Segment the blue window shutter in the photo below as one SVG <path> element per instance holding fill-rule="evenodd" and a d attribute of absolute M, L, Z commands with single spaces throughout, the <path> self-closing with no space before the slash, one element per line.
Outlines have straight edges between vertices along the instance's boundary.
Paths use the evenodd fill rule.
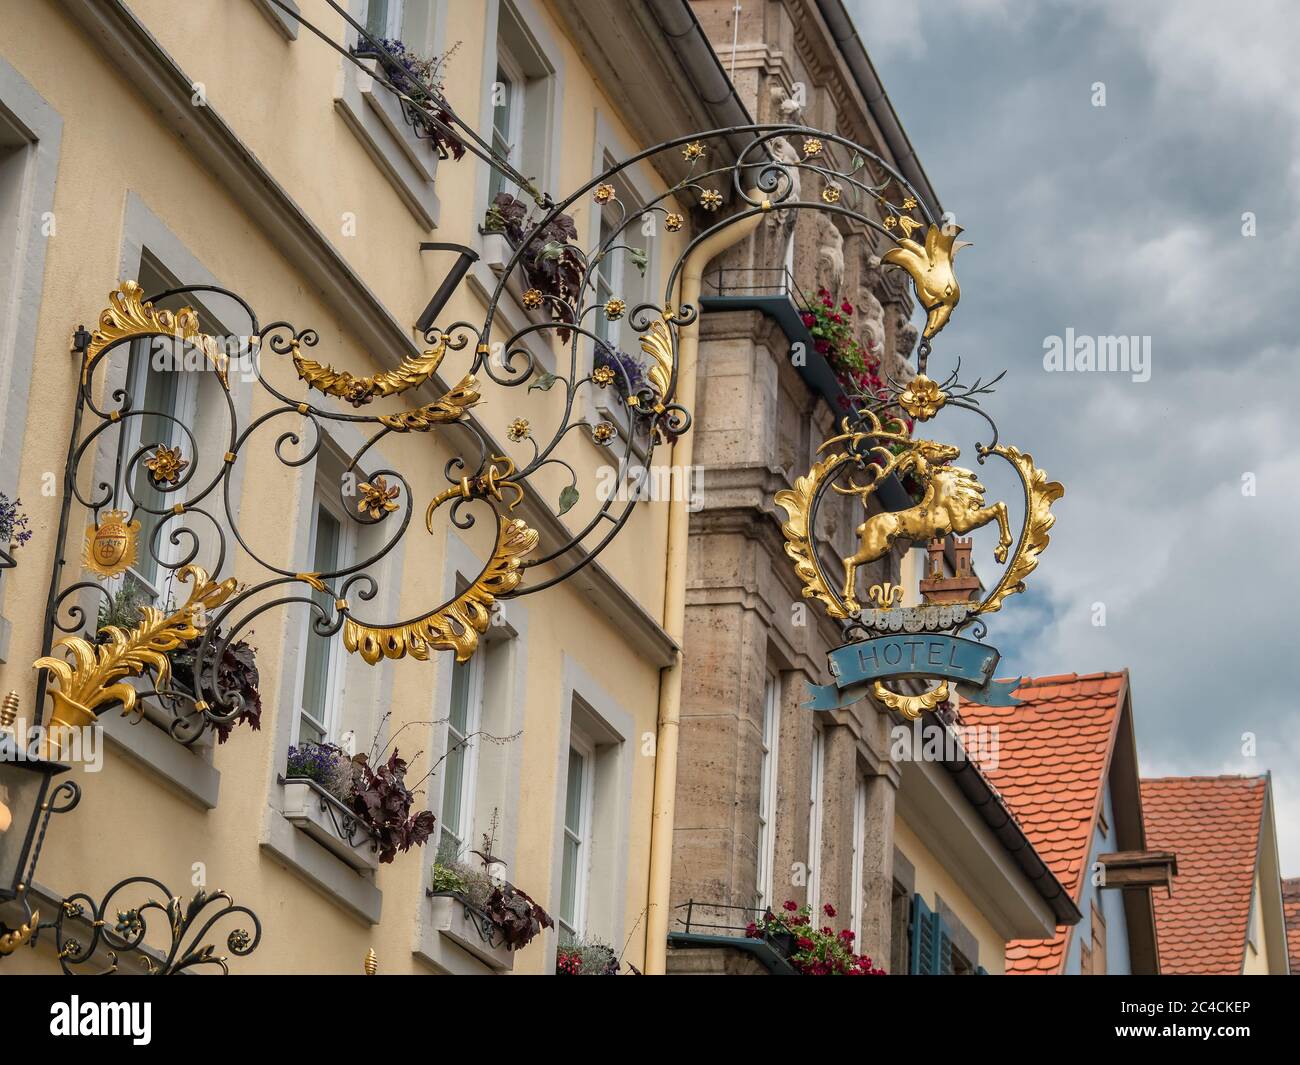
<path fill-rule="evenodd" d="M 988 971 L 981 966 L 977 966 L 975 975 L 988 975 Z"/>
<path fill-rule="evenodd" d="M 933 964 L 934 956 L 932 914 L 919 894 L 914 894 L 912 902 L 911 917 L 909 932 L 909 973 L 913 975 L 928 975 L 934 972 Z"/>
<path fill-rule="evenodd" d="M 931 945 L 933 953 L 930 969 L 931 973 L 941 975 L 953 975 L 952 946 L 951 938 L 940 913 L 936 911 L 931 914 L 931 918 L 933 925 L 931 940 Z"/>

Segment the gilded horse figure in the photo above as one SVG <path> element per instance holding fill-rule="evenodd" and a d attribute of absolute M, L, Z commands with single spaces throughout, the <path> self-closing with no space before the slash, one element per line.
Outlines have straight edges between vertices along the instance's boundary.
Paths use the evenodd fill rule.
<path fill-rule="evenodd" d="M 896 540 L 903 539 L 924 543 L 932 539 L 941 539 L 951 533 L 963 534 L 996 520 L 1001 536 L 994 554 L 999 563 L 1005 562 L 1012 540 L 1005 503 L 1000 501 L 984 507 L 984 488 L 972 471 L 944 464 L 960 455 L 960 448 L 928 440 L 917 440 L 893 463 L 893 471 L 900 475 L 910 469 L 925 487 L 922 501 L 906 510 L 876 513 L 858 526 L 859 549 L 856 553 L 842 560 L 845 568 L 844 601 L 850 613 L 860 609 L 854 594 L 857 569 L 886 555 Z M 844 488 L 832 484 L 837 493 L 861 495 L 864 505 L 878 482 L 869 485 Z"/>

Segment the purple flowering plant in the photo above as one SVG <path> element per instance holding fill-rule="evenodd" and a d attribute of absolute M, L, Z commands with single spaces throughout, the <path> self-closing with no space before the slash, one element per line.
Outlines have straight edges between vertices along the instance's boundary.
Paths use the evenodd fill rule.
<path fill-rule="evenodd" d="M 26 544 L 32 537 L 28 517 L 21 509 L 21 499 L 12 500 L 4 493 L 0 491 L 0 549 L 12 543 L 20 547 Z"/>
<path fill-rule="evenodd" d="M 306 741 L 288 749 L 285 779 L 310 779 L 353 812 L 376 842 L 380 863 L 391 863 L 399 851 L 406 851 L 427 841 L 435 825 L 434 815 L 429 811 L 411 812 L 417 795 L 405 785 L 408 764 L 394 747 L 386 762 L 371 765 L 371 756 L 364 754 L 352 756 L 335 744 Z"/>
<path fill-rule="evenodd" d="M 638 358 L 608 345 L 598 340 L 595 345 L 594 364 L 596 368 L 607 367 L 613 370 L 615 377 L 612 385 L 625 400 L 643 387 L 645 366 Z"/>
<path fill-rule="evenodd" d="M 380 37 L 374 44 L 363 38 L 352 50 L 357 57 L 378 59 L 388 80 L 401 92 L 419 104 L 429 108 L 440 123 L 450 127 L 454 118 L 444 96 L 444 67 L 459 45 L 454 45 L 441 56 L 426 57 L 411 51 L 401 39 Z M 466 151 L 466 145 L 456 136 L 425 121 L 419 113 L 405 108 L 409 119 L 433 140 L 442 158 L 462 159 Z"/>

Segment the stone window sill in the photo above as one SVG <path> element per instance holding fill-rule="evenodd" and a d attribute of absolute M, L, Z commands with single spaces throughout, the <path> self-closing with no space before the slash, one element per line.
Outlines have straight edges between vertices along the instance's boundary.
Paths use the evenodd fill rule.
<path fill-rule="evenodd" d="M 321 813 L 320 792 L 306 781 L 288 781 L 280 789 L 280 804 L 283 810 L 268 806 L 260 846 L 277 862 L 307 882 L 333 903 L 367 925 L 378 925 L 382 914 L 382 893 L 376 885 L 374 868 L 362 853 L 341 838 L 316 820 Z"/>
<path fill-rule="evenodd" d="M 335 99 L 336 108 L 411 212 L 425 229 L 436 229 L 440 203 L 435 192 L 435 178 L 438 154 L 430 140 L 419 137 L 402 112 L 401 104 L 391 91 L 372 76 L 378 65 L 377 59 L 362 60 L 363 70 L 349 60 L 344 60 L 340 92 Z"/>
<path fill-rule="evenodd" d="M 221 775 L 206 755 L 211 744 L 202 740 L 193 747 L 188 747 L 172 737 L 163 726 L 152 720 L 133 721 L 121 713 L 117 706 L 101 714 L 98 721 L 107 740 L 138 764 L 153 771 L 171 788 L 203 809 L 215 809 L 219 800 Z"/>
<path fill-rule="evenodd" d="M 458 896 L 446 895 L 430 895 L 431 927 L 441 937 L 480 961 L 494 972 L 508 972 L 513 969 L 514 953 L 505 946 L 500 933 L 482 913 L 474 909 Z"/>
<path fill-rule="evenodd" d="M 297 38 L 299 30 L 298 20 L 279 6 L 269 0 L 254 0 L 255 5 L 263 12 L 271 24 L 283 37 L 287 41 L 291 41 Z M 286 6 L 291 7 L 295 13 L 300 10 L 299 5 L 293 0 L 286 0 Z"/>

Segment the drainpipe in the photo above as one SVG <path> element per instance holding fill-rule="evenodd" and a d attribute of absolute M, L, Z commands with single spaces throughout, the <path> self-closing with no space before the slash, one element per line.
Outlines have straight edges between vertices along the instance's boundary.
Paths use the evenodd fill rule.
<path fill-rule="evenodd" d="M 674 663 L 661 671 L 651 832 L 645 956 L 645 973 L 652 975 L 665 974 L 670 899 L 682 674 L 682 645 L 684 630 L 689 524 L 688 499 L 672 496 L 669 510 L 663 628 L 679 647 Z M 698 308 L 703 272 L 710 261 L 754 232 L 764 215 L 756 213 L 711 235 L 691 253 L 683 267 L 679 305 Z M 677 400 L 693 411 L 696 399 L 696 377 L 700 316 L 679 331 Z M 674 469 L 688 470 L 693 462 L 693 431 L 675 441 L 671 458 Z M 762 194 L 752 190 L 750 194 L 756 201 Z"/>

